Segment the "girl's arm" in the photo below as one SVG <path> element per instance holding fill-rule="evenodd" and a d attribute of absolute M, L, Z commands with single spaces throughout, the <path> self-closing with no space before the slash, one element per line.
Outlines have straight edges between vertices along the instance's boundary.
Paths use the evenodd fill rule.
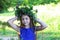
<path fill-rule="evenodd" d="M 37 21 L 41 26 L 34 27 L 36 28 L 36 31 L 42 30 L 46 28 L 47 26 L 44 22 L 39 19 L 36 19 L 36 23 Z"/>
<path fill-rule="evenodd" d="M 19 32 L 20 27 L 19 29 L 18 26 L 13 23 L 17 18 L 18 17 L 13 17 L 15 18 L 12 18 L 7 21 L 11 27 L 19 33 L 20 31 Z"/>

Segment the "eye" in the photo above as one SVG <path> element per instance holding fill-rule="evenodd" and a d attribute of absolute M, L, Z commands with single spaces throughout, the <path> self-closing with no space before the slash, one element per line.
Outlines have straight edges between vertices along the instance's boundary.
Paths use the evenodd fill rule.
<path fill-rule="evenodd" d="M 28 18 L 25 19 L 28 20 Z"/>
<path fill-rule="evenodd" d="M 24 18 L 21 19 L 24 20 Z"/>

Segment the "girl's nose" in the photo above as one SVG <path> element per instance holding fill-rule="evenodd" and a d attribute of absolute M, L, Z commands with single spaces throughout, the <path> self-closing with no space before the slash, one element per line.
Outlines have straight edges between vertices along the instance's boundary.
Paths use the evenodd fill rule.
<path fill-rule="evenodd" d="M 26 19 L 23 21 L 26 22 Z"/>

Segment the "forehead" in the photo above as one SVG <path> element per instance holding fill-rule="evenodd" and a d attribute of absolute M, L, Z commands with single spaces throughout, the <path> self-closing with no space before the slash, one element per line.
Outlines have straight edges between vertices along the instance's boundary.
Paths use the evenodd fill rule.
<path fill-rule="evenodd" d="M 29 16 L 27 15 L 22 15 L 22 18 L 29 18 Z"/>

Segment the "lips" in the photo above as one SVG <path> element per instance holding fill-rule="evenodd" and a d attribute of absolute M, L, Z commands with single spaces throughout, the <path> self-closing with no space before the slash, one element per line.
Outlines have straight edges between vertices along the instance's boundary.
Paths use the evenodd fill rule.
<path fill-rule="evenodd" d="M 25 22 L 24 25 L 28 25 L 28 22 Z"/>

